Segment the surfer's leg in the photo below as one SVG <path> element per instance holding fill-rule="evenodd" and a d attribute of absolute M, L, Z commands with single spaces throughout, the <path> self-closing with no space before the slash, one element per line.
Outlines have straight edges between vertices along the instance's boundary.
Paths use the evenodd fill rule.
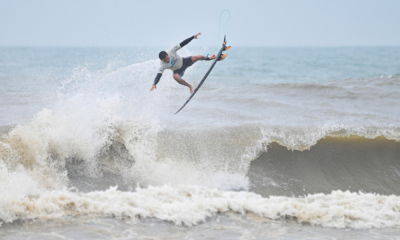
<path fill-rule="evenodd" d="M 173 77 L 179 84 L 189 87 L 190 91 L 190 93 L 193 93 L 193 87 L 184 80 L 181 77 L 178 73 L 174 73 Z"/>
<path fill-rule="evenodd" d="M 198 56 L 192 56 L 191 59 L 193 63 L 194 63 L 200 60 L 200 61 L 205 60 L 210 60 L 215 59 L 216 56 L 214 55 L 208 58 L 206 56 L 200 55 L 196 55 Z"/>
<path fill-rule="evenodd" d="M 209 60 L 213 60 L 215 57 L 215 55 L 213 55 L 210 57 L 209 58 L 205 56 L 201 55 L 196 55 L 198 56 L 192 56 L 192 62 L 194 63 L 198 61 Z"/>
<path fill-rule="evenodd" d="M 208 58 L 202 55 L 197 55 L 199 56 L 192 56 L 191 59 L 193 63 L 194 63 L 200 60 L 204 60 Z"/>

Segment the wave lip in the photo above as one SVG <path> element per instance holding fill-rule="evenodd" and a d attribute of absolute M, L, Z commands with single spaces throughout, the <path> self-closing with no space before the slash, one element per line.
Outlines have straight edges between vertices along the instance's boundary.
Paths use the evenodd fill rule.
<path fill-rule="evenodd" d="M 0 219 L 4 222 L 12 222 L 18 219 L 54 220 L 70 216 L 78 217 L 83 216 L 95 217 L 102 216 L 107 216 L 119 218 L 155 218 L 172 222 L 178 225 L 192 226 L 205 222 L 207 218 L 219 213 L 234 212 L 243 214 L 254 213 L 268 220 L 293 219 L 300 223 L 308 223 L 312 225 L 320 225 L 326 227 L 364 229 L 373 228 L 400 227 L 400 197 L 392 195 L 388 196 L 373 194 L 334 191 L 329 194 L 315 194 L 298 198 L 282 197 L 272 197 L 266 198 L 254 193 L 241 191 L 237 192 L 189 186 L 182 187 L 163 186 L 159 187 L 137 188 L 135 192 L 126 192 L 118 191 L 116 187 L 103 191 L 90 192 L 85 194 L 62 191 L 49 192 L 37 197 L 24 198 L 18 200 L 2 199 L 0 204 L 1 208 Z"/>

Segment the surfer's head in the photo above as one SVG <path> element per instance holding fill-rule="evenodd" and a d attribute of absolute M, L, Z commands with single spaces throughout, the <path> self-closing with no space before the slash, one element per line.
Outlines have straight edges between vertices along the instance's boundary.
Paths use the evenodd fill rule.
<path fill-rule="evenodd" d="M 159 54 L 159 56 L 160 60 L 166 63 L 169 63 L 170 61 L 170 59 L 168 55 L 165 51 L 161 51 Z"/>

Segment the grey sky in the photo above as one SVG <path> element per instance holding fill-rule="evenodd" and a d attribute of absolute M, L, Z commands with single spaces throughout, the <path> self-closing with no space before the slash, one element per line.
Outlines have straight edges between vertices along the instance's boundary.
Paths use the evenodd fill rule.
<path fill-rule="evenodd" d="M 257 1 L 253 0 L 227 1 L 218 0 L 184 1 L 144 1 L 64 0 L 32 0 L 28 1 L 18 0 L 0 0 L 0 46 L 170 46 L 200 31 L 202 32 L 201 43 L 206 46 L 215 45 L 217 40 L 219 13 L 226 8 L 231 11 L 232 17 L 226 28 L 230 44 L 237 46 L 375 46 L 400 45 L 400 0 L 295 0 Z"/>

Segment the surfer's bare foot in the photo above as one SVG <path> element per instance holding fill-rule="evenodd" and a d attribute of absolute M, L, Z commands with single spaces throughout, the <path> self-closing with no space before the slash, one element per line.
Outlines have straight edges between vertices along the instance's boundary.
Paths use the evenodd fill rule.
<path fill-rule="evenodd" d="M 192 94 L 194 90 L 193 91 L 193 87 L 190 85 L 188 86 L 190 90 L 191 95 Z"/>
<path fill-rule="evenodd" d="M 211 60 L 212 60 L 216 58 L 216 55 L 212 55 L 212 56 L 208 58 Z"/>

